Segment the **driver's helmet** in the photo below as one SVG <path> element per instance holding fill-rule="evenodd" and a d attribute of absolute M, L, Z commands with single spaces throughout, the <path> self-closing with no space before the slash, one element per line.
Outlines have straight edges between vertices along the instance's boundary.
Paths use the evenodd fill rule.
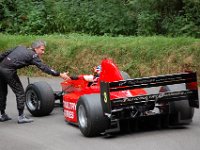
<path fill-rule="evenodd" d="M 95 66 L 94 69 L 94 75 L 100 75 L 101 69 L 101 65 L 97 66 Z"/>

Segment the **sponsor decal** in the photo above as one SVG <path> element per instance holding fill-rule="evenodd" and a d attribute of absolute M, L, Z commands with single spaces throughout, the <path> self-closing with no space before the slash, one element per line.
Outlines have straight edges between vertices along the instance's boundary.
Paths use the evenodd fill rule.
<path fill-rule="evenodd" d="M 33 57 L 34 58 L 38 57 L 38 54 L 34 54 Z"/>
<path fill-rule="evenodd" d="M 151 101 L 155 101 L 159 99 L 166 98 L 170 98 L 182 96 L 186 96 L 193 93 L 193 91 L 177 91 L 173 92 L 169 92 L 163 93 L 164 92 L 157 94 L 146 95 L 133 97 L 129 97 L 113 100 L 115 101 L 112 101 L 113 104 L 122 103 L 131 102 L 138 103 Z"/>
<path fill-rule="evenodd" d="M 139 85 L 143 84 L 145 85 L 149 84 L 153 84 L 172 81 L 179 80 L 183 79 L 182 78 L 181 76 L 164 76 L 162 77 L 157 77 L 147 78 L 137 79 L 133 79 L 122 81 L 118 83 L 118 86 L 125 86 L 130 85 L 134 86 L 135 85 Z"/>
<path fill-rule="evenodd" d="M 65 110 L 64 111 L 64 115 L 68 118 L 73 119 L 74 117 L 74 112 L 73 111 Z"/>
<path fill-rule="evenodd" d="M 64 106 L 64 115 L 68 118 L 73 119 L 75 115 L 74 112 L 75 114 L 76 108 L 76 103 L 70 102 L 64 102 L 66 101 L 63 102 Z"/>
<path fill-rule="evenodd" d="M 76 110 L 76 103 L 70 102 L 65 102 L 64 100 L 63 105 L 64 103 L 64 108 L 71 110 Z"/>

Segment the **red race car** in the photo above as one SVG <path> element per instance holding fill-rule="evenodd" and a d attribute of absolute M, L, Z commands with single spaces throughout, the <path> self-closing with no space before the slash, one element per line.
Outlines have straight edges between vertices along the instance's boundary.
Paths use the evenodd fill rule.
<path fill-rule="evenodd" d="M 121 123 L 126 120 L 137 120 L 149 117 L 159 118 L 161 124 L 167 125 L 188 124 L 193 120 L 194 108 L 199 108 L 198 91 L 196 73 L 192 72 L 186 72 L 178 74 L 172 74 L 148 77 L 131 79 L 127 73 L 119 70 L 112 60 L 104 59 L 101 63 L 100 68 L 101 68 L 99 73 L 95 80 L 91 80 L 95 76 L 87 75 L 82 75 L 74 79 L 61 82 L 62 91 L 54 92 L 50 86 L 45 82 L 38 82 L 29 84 L 26 90 L 26 105 L 30 113 L 34 116 L 44 116 L 50 114 L 54 107 L 55 100 L 59 99 L 64 108 L 64 117 L 67 122 L 78 125 L 83 135 L 87 137 L 96 136 L 104 132 L 108 132 L 119 131 Z M 157 87 L 161 90 L 152 94 L 149 94 L 147 89 Z"/>

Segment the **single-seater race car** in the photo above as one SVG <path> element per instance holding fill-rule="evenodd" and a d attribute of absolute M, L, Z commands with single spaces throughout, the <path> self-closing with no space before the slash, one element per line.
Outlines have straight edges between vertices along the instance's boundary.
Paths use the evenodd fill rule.
<path fill-rule="evenodd" d="M 116 64 L 110 59 L 104 59 L 101 63 L 101 71 L 98 79 L 92 83 L 82 78 L 78 78 L 75 80 L 68 80 L 61 82 L 62 91 L 54 92 L 50 86 L 45 82 L 38 82 L 29 84 L 26 90 L 26 105 L 30 113 L 34 116 L 44 116 L 50 114 L 54 107 L 55 100 L 59 99 L 63 103 L 64 117 L 67 122 L 78 125 L 83 135 L 87 137 L 96 136 L 101 133 L 112 132 L 120 129 L 120 122 L 127 120 L 137 120 L 141 118 L 154 117 L 160 119 L 160 122 L 167 126 L 170 125 L 179 125 L 191 123 L 194 113 L 194 108 L 199 108 L 197 77 L 195 72 L 187 72 L 147 77 L 131 79 L 129 75 L 126 72 L 120 71 Z M 157 87 L 158 91 L 150 94 L 148 89 L 152 89 Z"/>

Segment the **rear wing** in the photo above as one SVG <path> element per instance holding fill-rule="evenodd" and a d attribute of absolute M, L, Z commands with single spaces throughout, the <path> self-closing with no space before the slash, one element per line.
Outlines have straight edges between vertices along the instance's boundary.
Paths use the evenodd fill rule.
<path fill-rule="evenodd" d="M 177 74 L 172 74 L 156 76 L 139 78 L 124 80 L 117 81 L 113 82 L 105 82 L 101 81 L 100 86 L 101 101 L 102 103 L 104 113 L 111 114 L 111 111 L 115 109 L 119 109 L 120 107 L 124 107 L 145 103 L 151 101 L 160 102 L 164 101 L 165 102 L 177 101 L 182 99 L 183 97 L 187 97 L 190 106 L 193 107 L 199 108 L 198 91 L 197 80 L 197 76 L 195 72 L 187 72 L 183 73 Z M 138 95 L 138 96 L 122 98 L 112 99 L 111 101 L 110 96 L 110 92 L 120 91 L 125 90 L 130 90 L 143 88 L 147 88 L 163 86 L 170 85 L 179 84 L 183 84 L 181 83 L 185 83 L 186 86 L 186 90 L 176 91 L 164 91 L 157 94 Z"/>

